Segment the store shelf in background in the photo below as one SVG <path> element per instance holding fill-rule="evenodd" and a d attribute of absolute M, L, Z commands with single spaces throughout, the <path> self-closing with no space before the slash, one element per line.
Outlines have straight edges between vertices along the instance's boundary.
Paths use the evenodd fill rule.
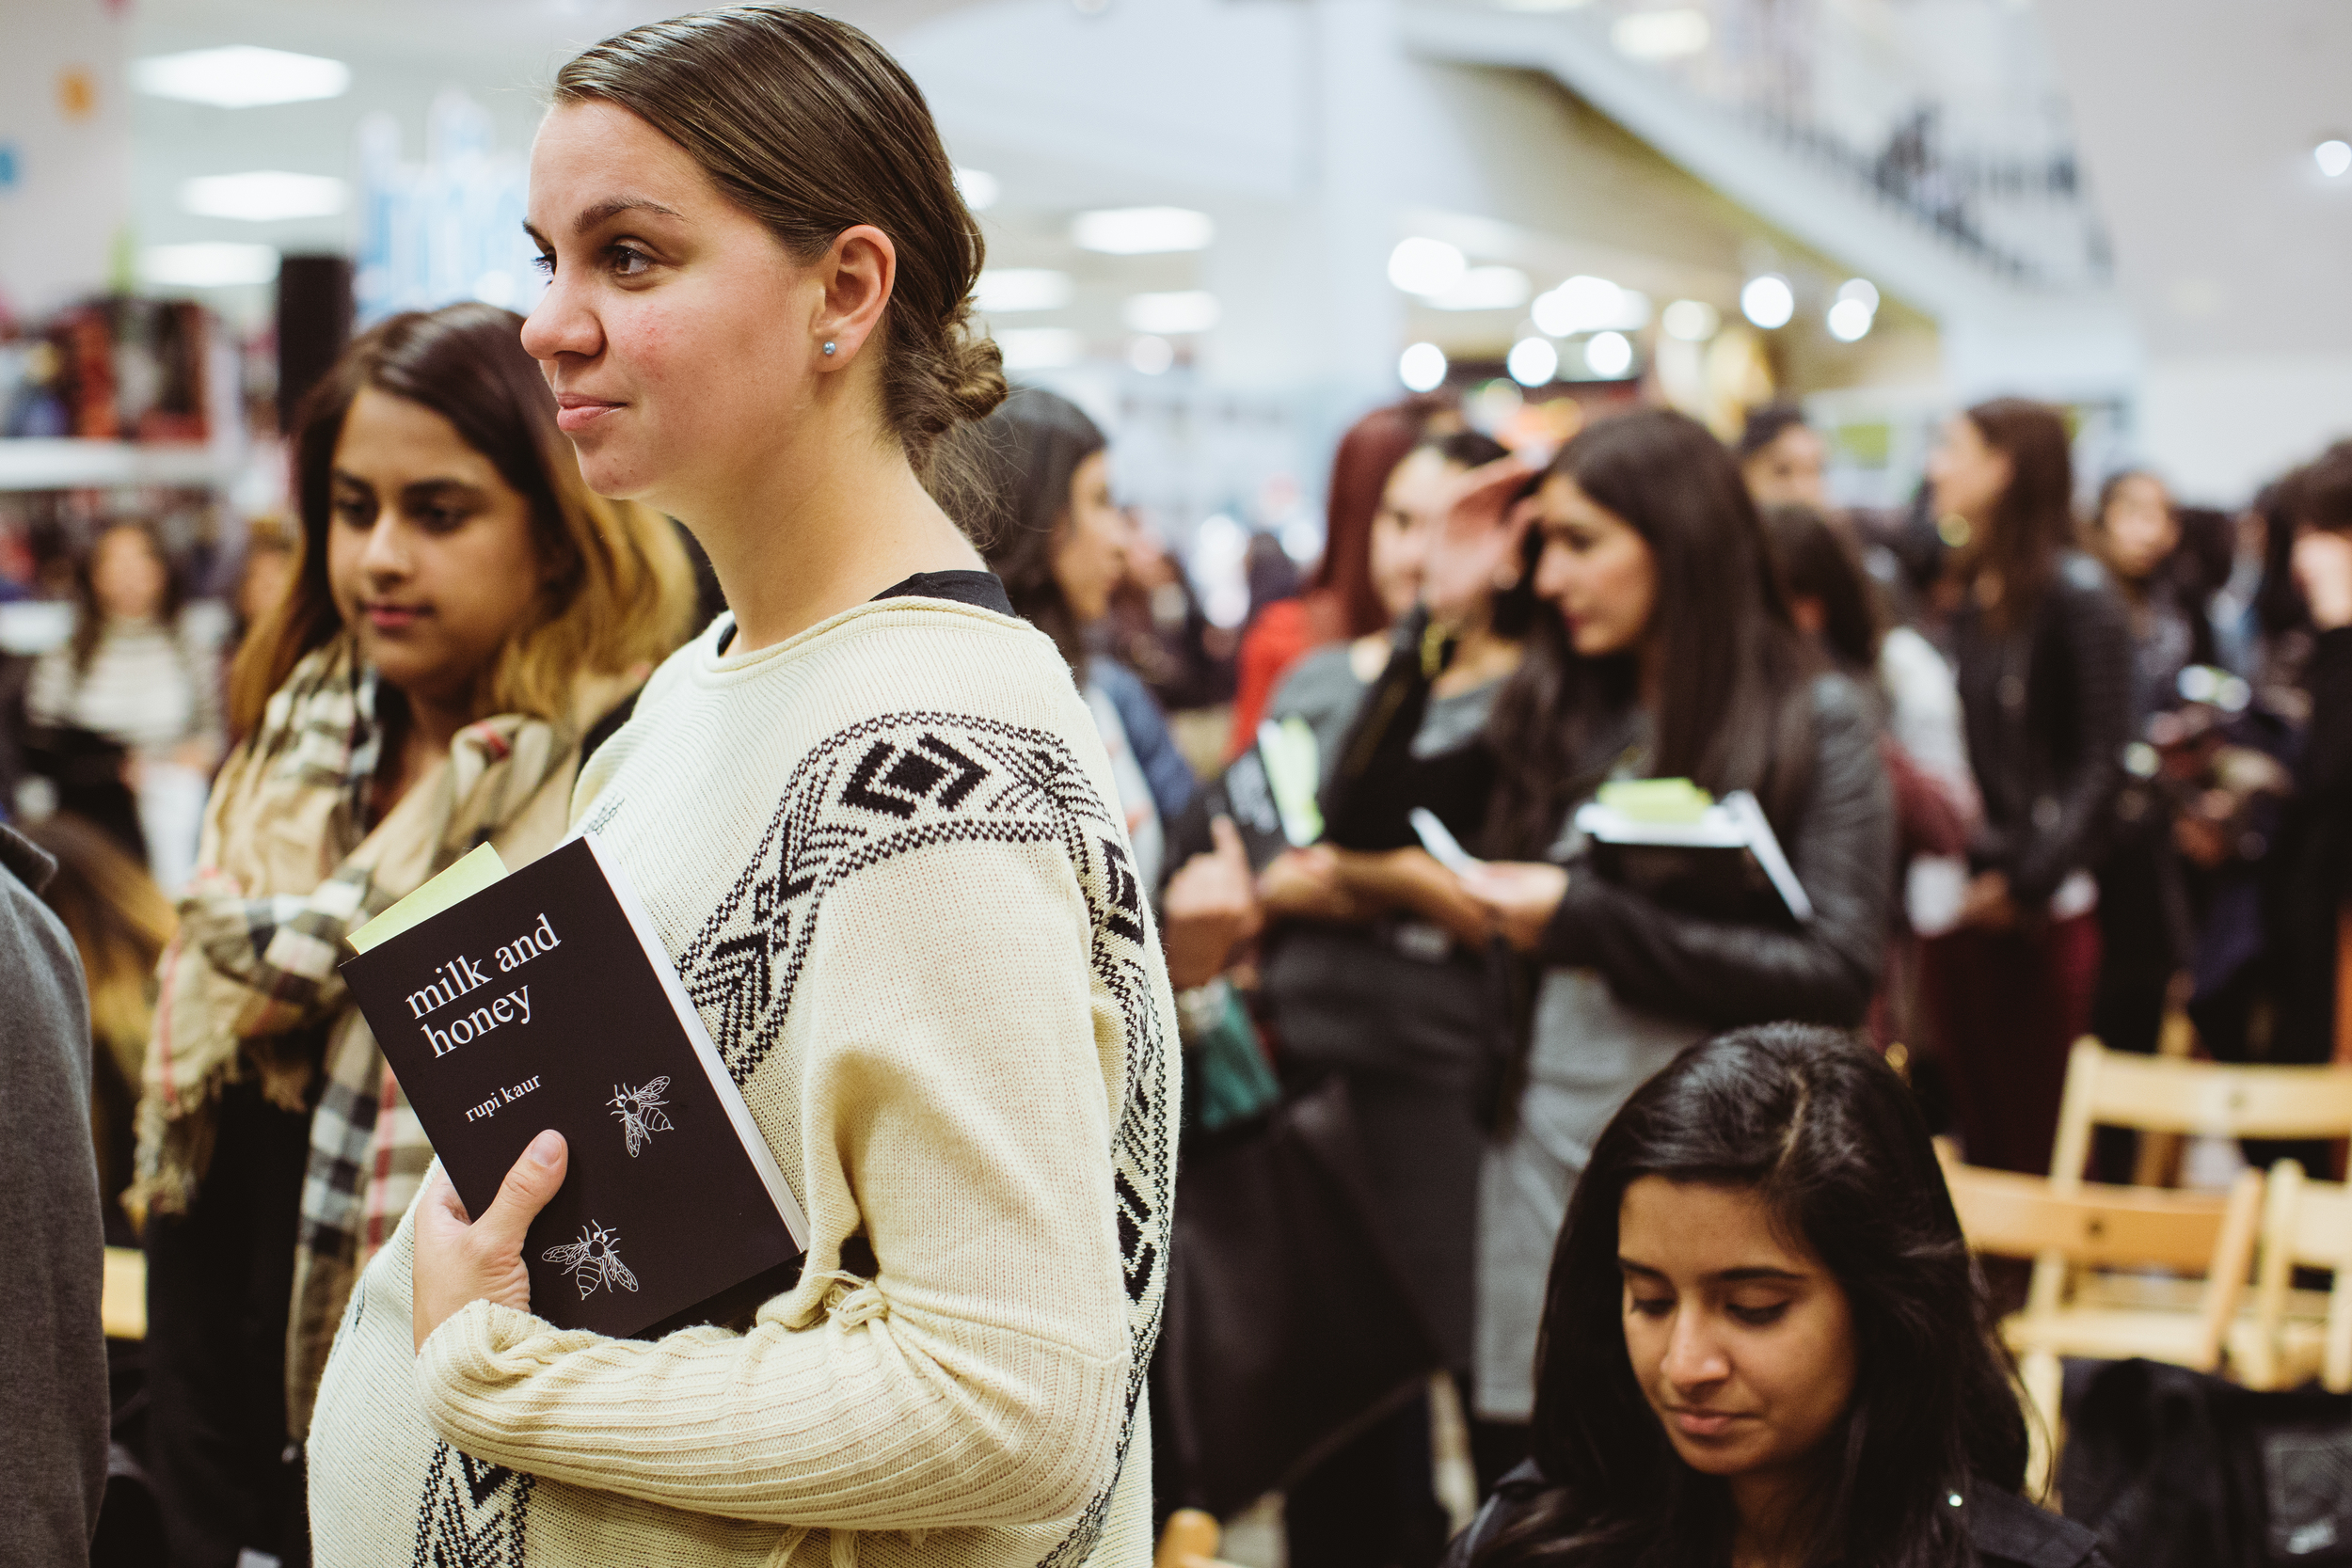
<path fill-rule="evenodd" d="M 0 491 L 133 487 L 145 486 L 200 487 L 228 483 L 236 470 L 233 459 L 209 444 L 146 444 L 78 438 L 0 438 Z"/>

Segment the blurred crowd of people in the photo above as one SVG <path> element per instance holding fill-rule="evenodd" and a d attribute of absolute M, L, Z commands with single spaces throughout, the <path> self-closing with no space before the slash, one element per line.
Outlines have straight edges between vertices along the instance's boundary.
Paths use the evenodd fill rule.
<path fill-rule="evenodd" d="M 1555 451 L 1514 452 L 1429 397 L 1369 413 L 1337 445 L 1321 560 L 1290 573 L 1268 539 L 1239 641 L 1211 626 L 1179 556 L 1117 504 L 1114 441 L 1072 402 L 1029 388 L 979 423 L 970 526 L 1015 608 L 1059 648 L 1111 753 L 1140 876 L 1155 890 L 1187 1048 L 1187 1148 L 1208 1157 L 1333 1081 L 1343 1082 L 1376 1250 L 1441 1381 L 1337 1391 L 1329 1429 L 1280 1475 L 1292 1568 L 1428 1568 L 1452 1532 L 1431 1481 L 1431 1397 L 1463 1411 L 1483 1492 L 1526 1454 L 1548 1264 L 1594 1142 L 1633 1090 L 1702 1037 L 1740 1025 L 1806 1021 L 1900 1047 L 1925 1111 L 1979 1165 L 2046 1170 L 2068 1045 L 2081 1034 L 2151 1053 L 2184 1014 L 2204 1052 L 2227 1061 L 2325 1062 L 2335 1050 L 2352 721 L 2352 442 L 2321 453 L 2233 514 L 2178 505 L 2155 468 L 2107 475 L 2084 508 L 2061 411 L 2001 398 L 1948 420 L 1915 506 L 1893 515 L 1838 511 L 1826 498 L 1827 444 L 1793 407 L 1755 410 L 1735 444 L 1661 408 L 1598 417 Z M 73 556 L 71 632 L 0 674 L 0 800 L 57 869 L 44 895 L 71 932 L 89 985 L 91 1119 L 109 1243 L 146 1251 L 149 1333 L 116 1422 L 183 1564 L 303 1559 L 300 1433 L 351 1282 L 413 1197 L 432 1153 L 349 998 L 272 939 L 329 904 L 346 866 L 409 885 L 473 842 L 528 858 L 561 836 L 572 777 L 628 712 L 645 674 L 717 606 L 679 531 L 585 490 L 512 315 L 475 305 L 379 325 L 329 374 L 291 432 L 298 519 L 253 529 L 232 579 L 199 596 L 152 528 L 117 521 Z M 1695 908 L 1601 871 L 1578 813 L 1614 782 L 1670 778 L 1756 799 L 1811 907 Z M 1162 1509 L 1199 1501 L 1194 1389 L 1157 1392 Z M 2102 1174 L 2130 1179 L 2129 1141 L 2100 1147 Z"/>

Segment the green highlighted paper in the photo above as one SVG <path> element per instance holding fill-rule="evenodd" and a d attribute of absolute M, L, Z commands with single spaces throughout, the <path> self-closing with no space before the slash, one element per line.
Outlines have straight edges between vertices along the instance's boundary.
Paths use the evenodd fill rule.
<path fill-rule="evenodd" d="M 355 952 L 362 954 L 501 880 L 508 874 L 495 848 L 485 843 L 468 853 L 418 889 L 349 935 L 347 940 Z"/>
<path fill-rule="evenodd" d="M 1687 778 L 1661 778 L 1656 779 L 1613 781 L 1601 785 L 1597 796 L 1598 801 L 1630 821 L 1652 823 L 1697 823 L 1714 803 L 1712 796 Z"/>

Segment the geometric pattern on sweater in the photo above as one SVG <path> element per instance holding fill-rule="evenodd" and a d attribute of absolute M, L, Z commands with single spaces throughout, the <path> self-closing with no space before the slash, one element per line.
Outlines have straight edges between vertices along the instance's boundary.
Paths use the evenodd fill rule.
<path fill-rule="evenodd" d="M 1089 913 L 1092 973 L 1114 998 L 1122 1020 L 1125 1094 L 1111 1149 L 1119 1233 L 1129 1310 L 1130 1366 L 1125 1415 L 1113 1473 L 1040 1568 L 1063 1568 L 1087 1561 L 1099 1538 L 1130 1443 L 1160 1323 L 1171 1201 L 1168 1111 L 1157 1092 L 1170 1045 L 1150 999 L 1145 895 L 1123 842 L 1122 819 L 1107 809 L 1074 753 L 1053 733 L 975 716 L 919 712 L 874 716 L 813 747 L 795 768 L 754 857 L 676 961 L 685 990 L 707 1019 L 717 1016 L 714 1044 L 738 1085 L 747 1081 L 778 1042 L 827 893 L 859 872 L 916 849 L 954 842 L 1058 844 L 1071 862 Z"/>
<path fill-rule="evenodd" d="M 439 1441 L 429 1466 L 412 1561 L 416 1568 L 523 1568 L 527 1507 L 534 1478 L 502 1466 L 478 1462 Z"/>

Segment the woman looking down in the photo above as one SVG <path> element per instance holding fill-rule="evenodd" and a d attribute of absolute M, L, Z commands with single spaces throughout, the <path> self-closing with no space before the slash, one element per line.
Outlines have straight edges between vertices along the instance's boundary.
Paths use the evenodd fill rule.
<path fill-rule="evenodd" d="M 311 1510 L 320 1563 L 707 1564 L 1142 1564 L 1151 1555 L 1148 1426 L 1141 1401 L 1165 1274 L 1176 1058 L 1172 1006 L 1104 752 L 1059 651 L 1023 621 L 924 484 L 942 434 L 1003 399 L 996 351 L 965 328 L 982 244 L 917 89 L 863 33 L 813 13 L 757 5 L 633 28 L 567 64 L 532 153 L 529 224 L 551 279 L 523 335 L 548 374 L 590 486 L 679 517 L 707 552 L 732 610 L 656 672 L 632 719 L 583 772 L 573 810 L 640 895 L 810 1225 L 802 1279 L 744 1321 L 636 1341 L 557 1329 L 531 1313 L 521 1236 L 564 1177 L 564 1140 L 544 1132 L 472 1223 L 437 1176 L 364 1278 L 329 1365 L 311 1440 Z"/>
<path fill-rule="evenodd" d="M 1453 1549 L 1448 1568 L 1597 1568 L 1656 1563 L 1705 1568 L 2106 1568 L 2092 1534 L 2021 1497 L 2027 1436 L 2011 1373 L 1923 1121 L 1908 1088 L 1872 1050 L 1829 1028 L 1779 1024 L 1736 1030 L 1690 1049 L 1632 1096 L 1597 1140 L 1551 1265 L 1537 1371 L 1532 1452 Z"/>

